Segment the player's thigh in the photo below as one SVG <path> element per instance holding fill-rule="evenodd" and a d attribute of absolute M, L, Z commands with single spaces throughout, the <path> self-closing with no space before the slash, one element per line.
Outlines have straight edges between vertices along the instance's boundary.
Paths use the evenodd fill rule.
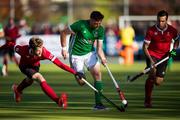
<path fill-rule="evenodd" d="M 165 75 L 167 66 L 167 61 L 164 62 L 159 65 L 158 65 L 156 69 L 157 69 L 156 72 L 156 76 L 158 77 L 162 77 L 162 79 Z"/>
<path fill-rule="evenodd" d="M 84 65 L 84 61 L 83 56 L 79 56 L 74 55 L 70 56 L 70 64 L 73 69 L 78 72 L 84 73 L 84 69 L 83 71 Z"/>
<path fill-rule="evenodd" d="M 40 83 L 44 81 L 46 81 L 42 74 L 38 72 L 36 72 L 36 73 L 32 75 L 32 79 Z"/>
<path fill-rule="evenodd" d="M 91 52 L 85 62 L 86 65 L 88 69 L 91 73 L 94 79 L 96 80 L 100 80 L 101 79 L 100 64 L 98 60 L 98 58 L 95 52 Z"/>
<path fill-rule="evenodd" d="M 85 62 L 86 67 L 89 69 L 91 69 L 95 67 L 98 68 L 99 65 L 97 64 L 100 64 L 98 60 L 97 54 L 94 52 L 90 52 L 90 53 L 86 55 Z"/>
<path fill-rule="evenodd" d="M 12 60 L 12 57 L 16 56 L 15 55 L 15 53 L 14 49 L 10 48 L 8 52 L 9 55 Z"/>
<path fill-rule="evenodd" d="M 156 85 L 161 85 L 164 79 L 164 77 L 166 73 L 167 63 L 167 61 L 164 62 L 157 66 L 156 75 L 156 82 L 155 80 Z"/>
<path fill-rule="evenodd" d="M 7 52 L 7 47 L 8 46 L 4 45 L 0 47 L 0 55 L 3 55 L 7 53 L 8 51 Z"/>
<path fill-rule="evenodd" d="M 22 73 L 26 75 L 28 78 L 32 79 L 32 77 L 35 73 L 39 72 L 39 66 L 33 67 L 23 66 L 19 66 L 20 69 Z"/>

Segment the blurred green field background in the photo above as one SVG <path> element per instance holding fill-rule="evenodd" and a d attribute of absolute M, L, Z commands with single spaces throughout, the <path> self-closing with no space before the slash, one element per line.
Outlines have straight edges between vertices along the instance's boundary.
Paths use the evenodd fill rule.
<path fill-rule="evenodd" d="M 144 83 L 147 76 L 146 75 L 131 83 L 128 83 L 126 80 L 127 75 L 134 75 L 139 72 L 142 71 L 145 66 L 145 62 L 137 62 L 131 66 L 127 66 L 116 64 L 110 64 L 109 66 L 115 78 L 118 82 L 124 92 L 129 104 L 128 108 L 126 112 L 122 113 L 118 111 L 110 105 L 104 99 L 103 102 L 110 109 L 105 111 L 95 111 L 92 109 L 94 105 L 94 93 L 91 88 L 86 85 L 82 87 L 78 86 L 72 75 L 60 69 L 52 64 L 42 64 L 40 70 L 48 82 L 56 92 L 60 95 L 61 92 L 66 92 L 68 95 L 68 101 L 69 105 L 67 110 L 62 110 L 42 92 L 40 86 L 36 83 L 24 90 L 23 96 L 23 100 L 18 104 L 15 103 L 13 97 L 11 87 L 13 83 L 19 83 L 25 77 L 14 64 L 10 64 L 9 69 L 9 77 L 4 77 L 0 76 L 0 120 L 54 120 L 58 119 L 65 120 L 104 120 L 137 119 L 156 119 L 165 120 L 180 119 L 180 66 L 180 62 L 174 62 L 171 71 L 167 72 L 163 85 L 159 87 L 155 87 L 153 94 L 153 108 L 149 109 L 145 109 L 143 105 L 144 95 Z M 102 73 L 104 84 L 104 89 L 103 93 L 110 99 L 115 103 L 120 105 L 120 102 L 112 81 L 108 75 L 106 69 L 102 66 Z M 92 78 L 87 71 L 87 77 L 89 82 L 93 84 Z"/>

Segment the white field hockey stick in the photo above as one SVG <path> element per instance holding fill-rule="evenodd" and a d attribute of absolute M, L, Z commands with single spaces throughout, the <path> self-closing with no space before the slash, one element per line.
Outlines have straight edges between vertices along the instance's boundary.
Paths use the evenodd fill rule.
<path fill-rule="evenodd" d="M 158 62 L 153 65 L 155 66 L 152 66 L 144 70 L 136 75 L 131 77 L 132 76 L 128 76 L 127 78 L 127 81 L 130 82 L 134 81 L 138 78 L 147 73 L 154 67 L 156 67 L 166 61 L 169 60 L 170 57 L 168 56 L 164 58 Z M 172 51 L 174 46 L 174 41 L 172 38 L 172 41 L 170 45 L 170 51 Z"/>
<path fill-rule="evenodd" d="M 122 102 L 124 108 L 126 108 L 128 104 L 127 100 L 126 100 L 123 92 L 121 91 L 119 86 L 111 72 L 107 64 L 105 64 L 105 68 L 106 68 L 110 77 L 114 84 L 114 86 L 115 86 L 119 96 Z"/>
<path fill-rule="evenodd" d="M 124 107 L 120 107 L 118 106 L 105 96 L 101 93 L 103 92 L 98 91 L 97 89 L 84 79 L 82 78 L 81 80 L 83 81 L 91 88 L 100 95 L 109 103 L 114 107 L 118 109 L 119 111 L 124 112 L 125 111 Z"/>

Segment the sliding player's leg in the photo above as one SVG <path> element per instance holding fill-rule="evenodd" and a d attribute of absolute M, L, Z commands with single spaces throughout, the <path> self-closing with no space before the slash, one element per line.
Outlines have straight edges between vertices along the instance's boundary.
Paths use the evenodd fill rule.
<path fill-rule="evenodd" d="M 12 87 L 14 94 L 14 98 L 17 103 L 21 101 L 22 98 L 21 98 L 23 90 L 27 87 L 31 85 L 33 82 L 33 80 L 27 77 L 28 78 L 26 78 L 18 85 L 15 84 L 15 82 L 12 86 Z"/>
<path fill-rule="evenodd" d="M 37 72 L 38 73 L 36 73 L 31 77 L 36 80 L 40 83 L 41 88 L 47 96 L 49 96 L 52 100 L 58 104 L 58 106 L 63 107 L 63 109 L 66 109 L 67 107 L 67 96 L 64 92 L 59 98 L 57 95 L 54 91 L 48 84 L 45 79 L 41 74 Z"/>

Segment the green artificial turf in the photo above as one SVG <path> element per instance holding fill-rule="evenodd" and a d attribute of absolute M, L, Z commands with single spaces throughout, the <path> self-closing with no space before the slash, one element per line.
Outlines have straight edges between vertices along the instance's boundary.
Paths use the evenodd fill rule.
<path fill-rule="evenodd" d="M 115 78 L 124 92 L 129 104 L 126 112 L 119 112 L 103 99 L 103 103 L 110 109 L 105 111 L 93 111 L 94 101 L 94 92 L 91 88 L 86 85 L 82 87 L 78 85 L 74 79 L 73 75 L 60 69 L 54 65 L 50 64 L 42 64 L 40 72 L 42 73 L 51 87 L 55 90 L 58 95 L 63 92 L 66 92 L 68 95 L 68 101 L 69 105 L 67 110 L 63 110 L 56 105 L 53 101 L 44 94 L 40 87 L 38 83 L 35 82 L 34 84 L 23 91 L 23 97 L 22 101 L 18 104 L 15 103 L 12 92 L 11 87 L 13 83 L 19 83 L 25 77 L 14 64 L 9 64 L 9 76 L 5 77 L 0 76 L 0 120 L 62 120 L 109 120 L 132 119 L 156 119 L 165 120 L 180 119 L 180 62 L 174 62 L 170 72 L 169 70 L 165 76 L 164 83 L 159 87 L 155 87 L 153 93 L 153 108 L 149 109 L 144 108 L 143 104 L 144 100 L 144 83 L 147 76 L 146 75 L 131 83 L 128 83 L 126 80 L 127 75 L 134 75 L 143 70 L 145 66 L 145 62 L 137 62 L 131 66 L 127 66 L 116 64 L 110 64 L 109 67 Z M 102 65 L 102 75 L 104 83 L 104 88 L 103 92 L 105 96 L 112 100 L 115 104 L 120 105 L 121 103 L 119 99 L 118 95 L 112 81 L 108 75 L 106 70 Z M 87 73 L 87 80 L 93 85 L 93 80 L 89 73 Z"/>

